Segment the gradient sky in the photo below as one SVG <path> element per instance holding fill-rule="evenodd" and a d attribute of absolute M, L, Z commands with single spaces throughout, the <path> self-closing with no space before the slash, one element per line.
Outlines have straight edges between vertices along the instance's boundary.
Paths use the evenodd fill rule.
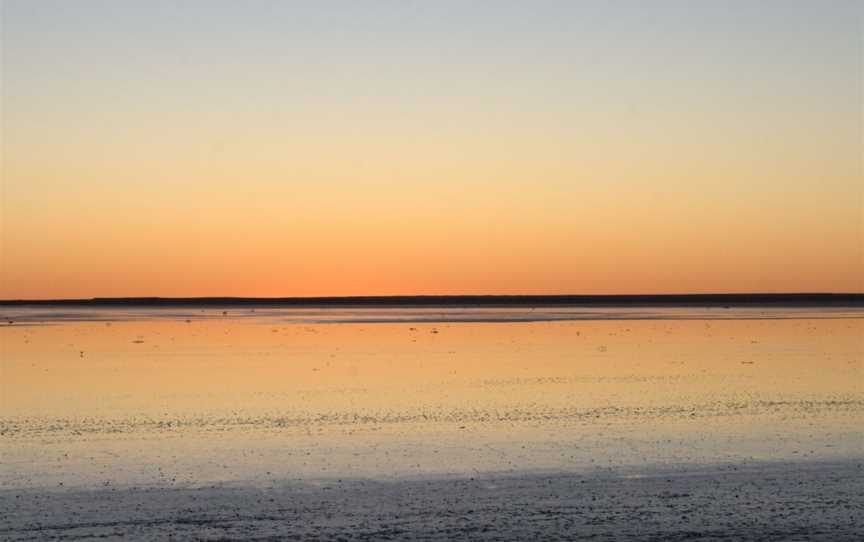
<path fill-rule="evenodd" d="M 859 1 L 577 2 L 318 1 L 172 2 L 2 0 L 2 230 L 0 298 L 239 295 L 256 296 L 485 293 L 598 293 L 864 291 L 862 221 L 862 5 Z"/>

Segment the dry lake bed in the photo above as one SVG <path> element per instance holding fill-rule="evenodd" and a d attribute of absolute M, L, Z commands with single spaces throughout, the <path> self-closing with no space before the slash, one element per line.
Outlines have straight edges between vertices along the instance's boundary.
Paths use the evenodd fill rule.
<path fill-rule="evenodd" d="M 860 540 L 864 529 L 864 310 L 857 308 L 399 308 L 383 309 L 261 308 L 63 309 L 3 307 L 0 330 L 0 538 L 6 540 L 137 539 L 288 540 L 478 539 L 483 540 Z"/>

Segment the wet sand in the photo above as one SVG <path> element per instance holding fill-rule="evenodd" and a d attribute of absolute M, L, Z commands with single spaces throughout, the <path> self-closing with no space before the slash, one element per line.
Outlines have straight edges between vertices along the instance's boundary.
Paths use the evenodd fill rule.
<path fill-rule="evenodd" d="M 97 310 L 57 312 L 16 309 L 15 323 L 1 327 L 2 365 L 0 424 L 0 538 L 40 540 L 100 537 L 232 539 L 600 539 L 845 540 L 862 530 L 864 429 L 864 314 L 860 309 L 748 309 L 511 310 L 293 310 Z"/>
<path fill-rule="evenodd" d="M 362 480 L 331 480 L 262 487 L 235 485 L 193 488 L 140 488 L 55 491 L 0 491 L 0 535 L 7 540 L 69 540 L 129 537 L 144 540 L 187 539 L 226 540 L 611 540 L 761 540 L 858 541 L 864 529 L 864 466 L 860 463 L 761 463 L 742 467 L 700 468 L 686 467 L 627 474 L 600 473 L 576 475 L 566 473 L 388 481 Z"/>

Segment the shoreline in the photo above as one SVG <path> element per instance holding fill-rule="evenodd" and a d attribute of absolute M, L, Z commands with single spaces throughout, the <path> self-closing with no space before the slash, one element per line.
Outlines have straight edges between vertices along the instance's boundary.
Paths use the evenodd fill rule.
<path fill-rule="evenodd" d="M 52 306 L 63 307 L 214 307 L 339 307 L 345 308 L 360 307 L 539 307 L 565 306 L 574 307 L 701 307 L 715 306 L 830 307 L 864 307 L 864 293 L 737 293 L 733 294 L 671 294 L 649 295 L 428 295 L 299 297 L 261 298 L 257 297 L 136 297 L 80 299 L 0 300 L 0 307 Z"/>

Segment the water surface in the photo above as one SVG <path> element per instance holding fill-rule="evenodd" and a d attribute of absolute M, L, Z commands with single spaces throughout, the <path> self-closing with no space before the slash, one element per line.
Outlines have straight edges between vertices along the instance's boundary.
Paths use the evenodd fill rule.
<path fill-rule="evenodd" d="M 612 470 L 619 473 L 636 472 L 647 465 L 706 465 L 804 459 L 846 459 L 864 456 L 864 313 L 853 309 L 674 308 L 558 309 L 479 308 L 297 309 L 97 309 L 53 311 L 49 308 L 5 310 L 2 337 L 1 487 L 196 486 L 218 483 L 267 484 L 282 480 L 313 480 L 343 477 L 404 478 L 510 472 Z"/>

